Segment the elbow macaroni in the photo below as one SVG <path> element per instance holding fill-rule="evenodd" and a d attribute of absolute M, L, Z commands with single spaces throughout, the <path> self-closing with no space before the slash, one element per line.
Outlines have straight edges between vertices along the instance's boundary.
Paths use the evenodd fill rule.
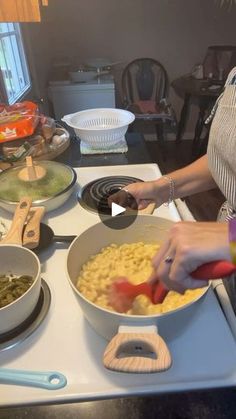
<path fill-rule="evenodd" d="M 84 297 L 101 307 L 114 311 L 114 310 L 109 304 L 108 296 L 110 287 L 115 277 L 126 276 L 131 283 L 137 284 L 147 280 L 152 271 L 151 261 L 153 257 L 158 250 L 160 246 L 157 244 L 138 242 L 136 243 L 118 245 L 114 244 L 104 248 L 97 254 L 93 256 L 83 265 L 77 281 L 77 288 Z M 173 291 L 169 292 L 162 304 L 152 304 L 148 297 L 141 295 L 135 298 L 132 308 L 126 313 L 130 315 L 154 315 L 160 313 L 164 313 L 185 305 L 199 296 L 203 293 L 203 289 L 187 290 L 183 296 Z"/>

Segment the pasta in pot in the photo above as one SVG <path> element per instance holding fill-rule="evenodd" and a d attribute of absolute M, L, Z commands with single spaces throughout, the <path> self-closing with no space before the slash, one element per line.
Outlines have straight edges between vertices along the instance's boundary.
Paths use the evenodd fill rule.
<path fill-rule="evenodd" d="M 102 249 L 98 254 L 91 256 L 89 260 L 83 265 L 77 281 L 77 288 L 83 296 L 98 306 L 114 311 L 114 310 L 109 304 L 108 297 L 109 289 L 115 277 L 125 276 L 128 280 L 134 284 L 138 284 L 148 279 L 152 271 L 151 260 L 160 247 L 158 244 L 150 243 L 137 242 L 135 243 L 125 244 L 119 245 L 113 244 Z M 135 298 L 132 308 L 126 313 L 130 315 L 154 315 L 160 313 L 164 313 L 185 305 L 199 296 L 203 293 L 203 289 L 187 290 L 183 296 L 173 291 L 169 292 L 162 304 L 152 304 L 148 297 L 141 295 Z"/>

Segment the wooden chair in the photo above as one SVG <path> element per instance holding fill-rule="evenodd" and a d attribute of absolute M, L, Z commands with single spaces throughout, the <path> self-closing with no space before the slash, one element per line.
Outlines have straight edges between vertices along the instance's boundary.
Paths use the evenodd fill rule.
<path fill-rule="evenodd" d="M 167 73 L 165 69 L 161 63 L 151 58 L 141 58 L 131 61 L 124 69 L 122 75 L 123 104 L 124 108 L 134 113 L 136 117 L 136 121 L 143 121 L 149 123 L 155 124 L 157 137 L 163 147 L 165 134 L 164 129 L 165 124 L 176 126 L 176 118 L 173 110 L 167 99 L 168 96 L 169 84 Z"/>

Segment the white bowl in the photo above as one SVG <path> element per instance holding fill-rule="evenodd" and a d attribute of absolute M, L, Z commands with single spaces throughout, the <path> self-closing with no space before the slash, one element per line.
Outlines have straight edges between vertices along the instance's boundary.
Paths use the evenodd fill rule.
<path fill-rule="evenodd" d="M 0 334 L 8 332 L 14 329 L 27 319 L 33 311 L 38 301 L 41 287 L 41 269 L 40 262 L 37 256 L 30 250 L 17 245 L 9 244 L 8 245 L 0 244 L 0 259 L 1 263 L 0 270 L 0 274 L 2 275 L 11 273 L 17 276 L 24 275 L 28 275 L 33 277 L 33 282 L 29 289 L 20 297 L 4 307 L 0 308 Z"/>
<path fill-rule="evenodd" d="M 80 140 L 94 148 L 106 149 L 116 144 L 123 139 L 127 131 L 129 125 L 134 121 L 135 117 L 133 113 L 122 109 L 108 108 L 98 108 L 94 109 L 90 109 L 63 116 L 62 120 L 70 127 L 74 128 L 76 134 L 80 139 Z"/>

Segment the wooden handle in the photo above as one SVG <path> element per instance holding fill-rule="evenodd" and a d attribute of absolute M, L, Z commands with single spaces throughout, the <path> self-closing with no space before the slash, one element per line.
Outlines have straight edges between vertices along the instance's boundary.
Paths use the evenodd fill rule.
<path fill-rule="evenodd" d="M 31 208 L 28 217 L 27 223 L 24 230 L 23 237 L 23 246 L 32 249 L 36 248 L 38 246 L 40 238 L 40 223 L 43 216 L 45 212 L 45 207 L 41 206 L 42 207 L 35 207 Z"/>
<path fill-rule="evenodd" d="M 165 342 L 158 334 L 152 333 L 119 333 L 115 336 L 114 336 L 107 346 L 104 353 L 103 360 L 104 366 L 109 369 L 120 372 L 139 373 L 144 373 L 165 371 L 170 368 L 172 362 L 170 353 Z"/>
<path fill-rule="evenodd" d="M 37 177 L 35 167 L 33 163 L 32 157 L 31 156 L 27 156 L 26 159 L 26 170 L 24 173 L 22 170 L 22 179 L 24 179 L 23 173 L 24 174 L 25 172 L 25 180 L 27 180 L 31 181 L 36 179 Z"/>
<path fill-rule="evenodd" d="M 45 168 L 42 168 L 44 167 L 38 165 L 34 165 L 34 163 L 31 156 L 27 156 L 26 159 L 26 167 L 19 171 L 19 172 L 18 176 L 20 180 L 27 182 L 27 181 L 30 182 L 36 181 L 41 179 L 45 176 L 46 172 Z"/>
<path fill-rule="evenodd" d="M 25 222 L 29 211 L 31 206 L 32 201 L 31 198 L 26 197 L 22 197 L 20 201 L 16 208 L 12 222 L 11 226 L 6 236 L 1 242 L 1 244 L 17 244 L 22 245 L 22 235 Z"/>
<path fill-rule="evenodd" d="M 141 210 L 138 210 L 138 215 L 153 214 L 154 211 L 156 207 L 156 204 L 154 203 L 150 203 L 147 207 Z"/>

